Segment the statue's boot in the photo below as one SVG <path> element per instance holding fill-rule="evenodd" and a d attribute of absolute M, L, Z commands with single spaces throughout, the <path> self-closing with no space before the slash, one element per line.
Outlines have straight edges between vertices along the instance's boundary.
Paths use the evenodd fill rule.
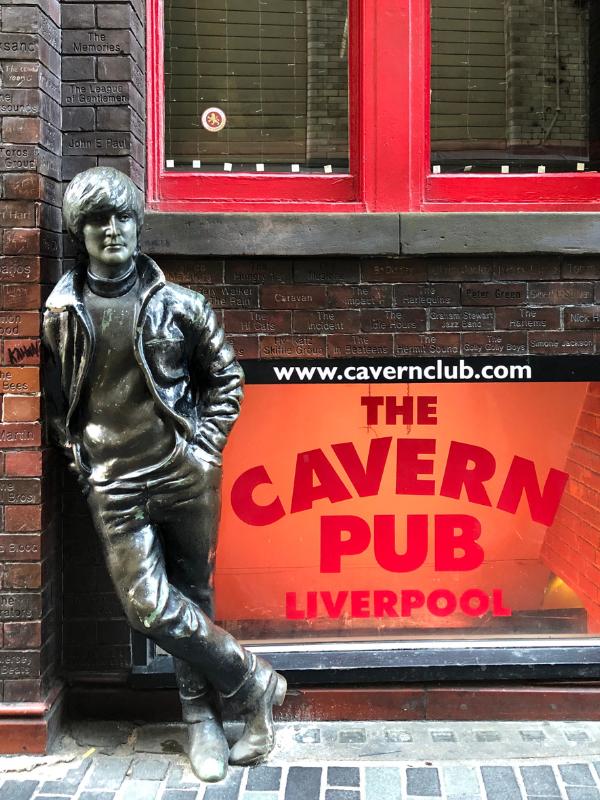
<path fill-rule="evenodd" d="M 235 713 L 242 717 L 245 724 L 242 736 L 233 746 L 229 755 L 229 763 L 233 765 L 254 765 L 264 760 L 274 747 L 275 742 L 272 711 L 273 705 L 282 705 L 287 689 L 287 683 L 284 677 L 274 671 L 270 664 L 259 657 L 253 656 L 254 662 L 253 669 L 236 692 L 227 698 Z"/>
<path fill-rule="evenodd" d="M 189 758 L 192 769 L 198 778 L 206 782 L 217 782 L 223 780 L 227 773 L 229 753 L 229 747 L 220 721 L 207 700 L 203 700 L 201 710 L 199 706 L 199 701 L 195 699 L 196 711 L 195 720 L 188 723 L 189 745 Z"/>

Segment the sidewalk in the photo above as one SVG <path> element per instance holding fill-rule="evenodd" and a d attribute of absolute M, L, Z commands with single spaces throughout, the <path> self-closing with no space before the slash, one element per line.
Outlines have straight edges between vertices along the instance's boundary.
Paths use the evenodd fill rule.
<path fill-rule="evenodd" d="M 174 724 L 148 725 L 97 721 L 74 723 L 58 742 L 49 756 L 0 756 L 0 800 L 57 800 L 68 797 L 78 800 L 282 800 L 479 800 L 510 800 L 525 799 L 600 800 L 600 723 L 510 722 L 404 722 L 284 723 L 277 726 L 277 746 L 267 764 L 251 769 L 231 768 L 226 782 L 206 786 L 193 777 L 185 757 L 185 728 Z"/>

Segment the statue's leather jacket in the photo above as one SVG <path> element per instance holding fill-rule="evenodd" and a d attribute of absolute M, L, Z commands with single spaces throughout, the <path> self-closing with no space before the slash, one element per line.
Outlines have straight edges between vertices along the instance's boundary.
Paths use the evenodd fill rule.
<path fill-rule="evenodd" d="M 157 406 L 174 424 L 186 440 L 197 445 L 199 455 L 214 464 L 221 465 L 221 454 L 229 432 L 238 416 L 242 398 L 243 372 L 209 302 L 200 294 L 167 282 L 160 268 L 147 256 L 137 256 L 140 308 L 136 322 L 133 345 L 135 357 L 146 378 L 148 387 Z M 51 293 L 46 303 L 43 328 L 44 350 L 44 388 L 47 417 L 53 434 L 78 473 L 84 478 L 88 471 L 81 458 L 81 435 L 78 406 L 94 352 L 94 330 L 83 301 L 85 268 L 78 268 L 64 275 Z"/>

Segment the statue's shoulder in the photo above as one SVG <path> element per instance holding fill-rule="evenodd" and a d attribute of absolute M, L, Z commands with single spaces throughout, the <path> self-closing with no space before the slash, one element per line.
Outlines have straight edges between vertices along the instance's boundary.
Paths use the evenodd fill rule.
<path fill-rule="evenodd" d="M 51 292 L 46 301 L 45 306 L 45 310 L 51 312 L 58 312 L 63 311 L 68 307 L 74 305 L 78 300 L 76 287 L 77 269 L 72 269 L 61 277 Z"/>

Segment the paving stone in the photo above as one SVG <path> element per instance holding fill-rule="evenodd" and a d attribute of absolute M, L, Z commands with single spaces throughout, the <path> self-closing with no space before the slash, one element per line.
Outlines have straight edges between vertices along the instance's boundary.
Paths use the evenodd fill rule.
<path fill-rule="evenodd" d="M 238 796 L 244 770 L 241 768 L 229 768 L 225 780 L 217 784 L 212 784 L 206 787 L 204 796 L 204 800 L 235 800 Z"/>
<path fill-rule="evenodd" d="M 407 775 L 407 795 L 424 796 L 441 796 L 441 791 L 438 770 L 435 768 L 412 768 L 408 767 L 406 771 Z"/>
<path fill-rule="evenodd" d="M 581 743 L 589 740 L 590 738 L 588 734 L 584 731 L 568 731 L 564 734 L 567 741 L 577 743 Z"/>
<path fill-rule="evenodd" d="M 467 766 L 450 766 L 443 768 L 443 781 L 446 793 L 450 796 L 458 796 L 479 795 L 479 783 L 475 769 Z"/>
<path fill-rule="evenodd" d="M 473 795 L 447 795 L 447 800 L 482 800 L 482 795 L 478 793 L 479 794 Z"/>
<path fill-rule="evenodd" d="M 360 791 L 349 789 L 327 789 L 325 793 L 325 800 L 360 800 Z"/>
<path fill-rule="evenodd" d="M 600 800 L 600 792 L 595 788 L 584 786 L 581 787 L 577 786 L 570 786 L 566 789 L 569 800 Z"/>
<path fill-rule="evenodd" d="M 126 781 L 121 790 L 120 795 L 120 800 L 154 800 L 161 785 L 160 781 L 131 779 Z"/>
<path fill-rule="evenodd" d="M 365 796 L 366 800 L 401 800 L 401 772 L 399 768 L 391 767 L 380 768 L 378 767 L 367 767 L 365 771 Z"/>
<path fill-rule="evenodd" d="M 522 796 L 512 767 L 496 766 L 483 766 L 481 770 L 487 796 L 487 800 L 521 800 Z"/>
<path fill-rule="evenodd" d="M 133 723 L 96 720 L 92 721 L 85 720 L 83 721 L 72 721 L 70 725 L 71 734 L 77 743 L 81 745 L 87 745 L 99 747 L 117 747 L 118 745 L 126 743 L 134 727 Z"/>
<path fill-rule="evenodd" d="M 52 781 L 46 781 L 40 786 L 38 798 L 40 796 L 58 795 L 70 797 L 77 792 L 78 784 L 69 783 L 65 780 L 54 780 Z"/>
<path fill-rule="evenodd" d="M 453 732 L 449 731 L 431 731 L 431 738 L 433 742 L 457 742 L 456 736 Z"/>
<path fill-rule="evenodd" d="M 562 778 L 567 786 L 594 786 L 596 785 L 590 769 L 587 764 L 579 763 L 573 764 L 563 764 L 558 767 Z"/>
<path fill-rule="evenodd" d="M 499 733 L 492 731 L 478 731 L 475 733 L 475 737 L 478 742 L 493 742 L 500 741 L 501 737 Z"/>
<path fill-rule="evenodd" d="M 198 794 L 198 790 L 194 790 L 188 791 L 189 790 L 166 789 L 162 796 L 162 800 L 195 800 Z"/>
<path fill-rule="evenodd" d="M 360 787 L 360 772 L 358 768 L 354 767 L 328 767 L 327 774 L 327 782 L 330 787 Z"/>
<path fill-rule="evenodd" d="M 247 791 L 276 791 L 280 788 L 281 774 L 281 768 L 277 767 L 259 766 L 249 770 L 246 788 Z"/>
<path fill-rule="evenodd" d="M 285 791 L 285 800 L 319 800 L 322 774 L 322 769 L 319 767 L 290 767 L 288 773 Z"/>
<path fill-rule="evenodd" d="M 243 796 L 244 800 L 278 800 L 278 792 L 258 791 L 252 791 L 250 792 L 245 792 Z"/>
<path fill-rule="evenodd" d="M 29 800 L 38 786 L 38 782 L 30 780 L 18 781 L 9 780 L 5 781 L 0 789 L 0 800 Z"/>
<path fill-rule="evenodd" d="M 83 791 L 79 796 L 78 800 L 113 800 L 115 794 L 112 792 L 97 792 Z"/>
<path fill-rule="evenodd" d="M 115 791 L 120 787 L 131 764 L 131 758 L 113 757 L 111 756 L 94 759 L 93 767 L 86 781 L 86 790 L 95 789 L 106 789 Z"/>
<path fill-rule="evenodd" d="M 294 740 L 300 743 L 313 744 L 320 743 L 321 739 L 320 730 L 318 729 L 309 729 L 300 731 L 294 735 Z"/>
<path fill-rule="evenodd" d="M 134 779 L 162 781 L 165 777 L 170 763 L 166 760 L 139 758 L 134 760 L 131 775 Z"/>
<path fill-rule="evenodd" d="M 413 737 L 406 732 L 402 731 L 396 731 L 388 729 L 384 733 L 384 737 L 386 741 L 391 742 L 413 742 Z"/>
<path fill-rule="evenodd" d="M 40 794 L 36 794 L 36 800 L 65 800 L 65 795 L 58 795 Z M 72 795 L 67 795 L 70 796 Z"/>
<path fill-rule="evenodd" d="M 345 730 L 339 732 L 338 739 L 340 743 L 362 743 L 366 742 L 366 733 L 364 730 L 356 729 L 354 730 Z"/>
<path fill-rule="evenodd" d="M 544 732 L 540 730 L 523 730 L 519 732 L 521 737 L 524 741 L 538 741 L 536 742 L 542 741 L 546 738 Z"/>
<path fill-rule="evenodd" d="M 528 797 L 534 797 L 537 795 L 547 797 L 561 797 L 560 790 L 555 778 L 554 772 L 551 766 L 541 765 L 520 767 L 520 770 Z"/>

